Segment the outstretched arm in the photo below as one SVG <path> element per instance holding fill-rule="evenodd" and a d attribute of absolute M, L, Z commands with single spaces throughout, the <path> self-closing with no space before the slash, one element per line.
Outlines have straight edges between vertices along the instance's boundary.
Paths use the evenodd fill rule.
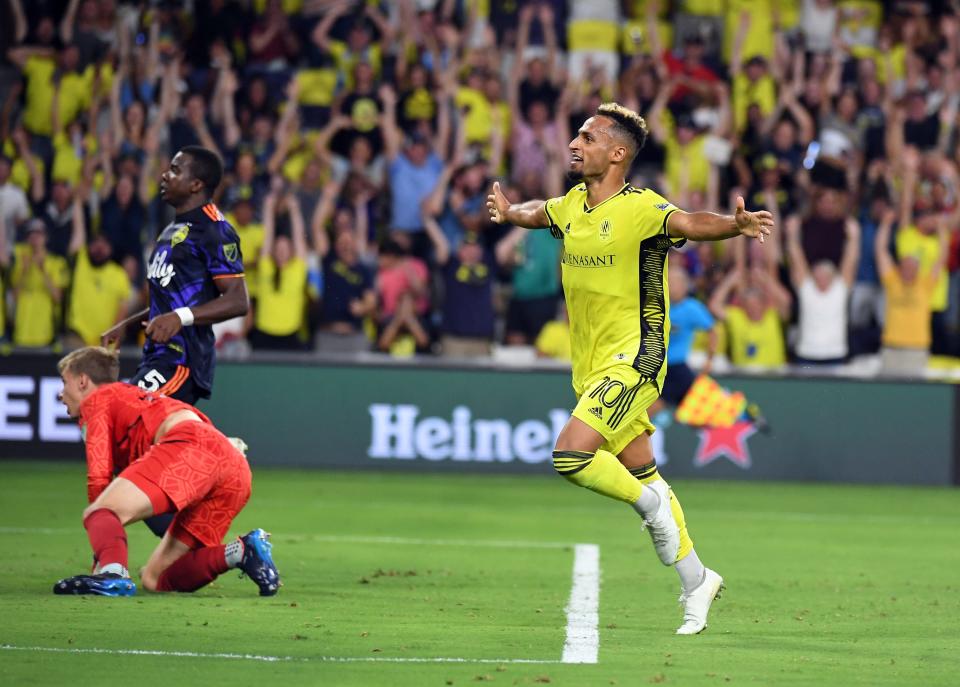
<path fill-rule="evenodd" d="M 549 227 L 550 221 L 545 208 L 547 204 L 542 200 L 533 200 L 517 204 L 511 203 L 501 191 L 499 182 L 494 182 L 491 193 L 487 199 L 487 207 L 490 214 L 491 221 L 498 224 L 510 224 L 530 229 Z"/>
<path fill-rule="evenodd" d="M 731 52 L 731 57 L 730 70 L 731 76 L 736 77 L 742 73 L 743 61 L 743 47 L 752 22 L 750 13 L 747 11 L 741 11 L 736 32 Z"/>
<path fill-rule="evenodd" d="M 651 106 L 651 108 L 646 120 L 651 134 L 655 141 L 662 144 L 668 137 L 668 132 L 662 118 L 668 101 L 675 89 L 676 85 L 676 79 L 669 79 L 661 88 Z"/>
<path fill-rule="evenodd" d="M 441 93 L 441 95 L 437 100 L 437 125 L 436 134 L 433 141 L 433 153 L 441 160 L 447 160 L 452 128 L 451 125 L 451 115 L 450 98 L 447 93 Z"/>
<path fill-rule="evenodd" d="M 271 256 L 275 237 L 276 211 L 279 200 L 276 190 L 272 189 L 264 199 L 263 212 L 263 228 L 264 232 L 263 239 L 260 250 L 260 259 L 267 259 Z"/>
<path fill-rule="evenodd" d="M 507 82 L 507 101 L 515 122 L 523 120 L 523 114 L 520 109 L 520 84 L 522 80 L 525 65 L 524 54 L 528 43 L 529 33 L 534 11 L 534 6 L 527 5 L 518 12 L 518 26 L 514 61 Z"/>
<path fill-rule="evenodd" d="M 383 84 L 378 91 L 383 107 L 383 111 L 380 117 L 381 130 L 383 137 L 386 156 L 387 160 L 391 162 L 399 155 L 402 144 L 402 137 L 396 116 L 397 98 L 393 89 L 389 85 Z"/>
<path fill-rule="evenodd" d="M 895 215 L 894 211 L 889 210 L 882 217 L 876 234 L 874 243 L 875 259 L 881 278 L 896 269 L 896 266 L 888 248 L 890 241 L 892 226 L 894 222 Z"/>
<path fill-rule="evenodd" d="M 790 293 L 780 282 L 776 276 L 760 267 L 755 267 L 752 271 L 754 275 L 754 279 L 762 284 L 766 292 L 776 308 L 781 319 L 785 321 L 789 319 L 791 313 L 792 301 L 792 297 Z"/>
<path fill-rule="evenodd" d="M 435 256 L 437 264 L 443 266 L 448 262 L 450 255 L 450 247 L 449 242 L 444 235 L 441 228 L 434 217 L 427 213 L 423 213 L 422 217 L 426 233 L 431 241 L 435 251 Z"/>
<path fill-rule="evenodd" d="M 242 136 L 241 130 L 235 113 L 234 102 L 234 95 L 238 88 L 238 80 L 236 75 L 229 67 L 220 70 L 217 86 L 223 128 L 224 142 L 228 148 L 233 148 L 238 144 Z"/>
<path fill-rule="evenodd" d="M 500 265 L 506 267 L 513 267 L 516 259 L 516 248 L 526 235 L 526 231 L 521 227 L 516 227 L 496 244 L 495 251 L 496 262 Z"/>
<path fill-rule="evenodd" d="M 442 213 L 451 181 L 454 173 L 463 163 L 467 147 L 466 134 L 466 127 L 460 126 L 457 130 L 456 140 L 453 153 L 449 160 L 445 163 L 440 176 L 433 190 L 421 203 L 421 211 L 432 216 L 438 216 Z"/>
<path fill-rule="evenodd" d="M 940 247 L 939 257 L 930 274 L 930 280 L 935 284 L 939 279 L 941 274 L 946 270 L 949 258 L 950 238 L 950 230 L 945 220 L 941 219 L 937 221 L 937 231 Z"/>
<path fill-rule="evenodd" d="M 537 14 L 540 21 L 547 50 L 547 61 L 548 77 L 553 85 L 563 86 L 563 72 L 558 55 L 558 41 L 555 26 L 553 9 L 545 2 L 538 7 Z"/>
<path fill-rule="evenodd" d="M 342 188 L 342 184 L 332 180 L 325 186 L 320 199 L 315 208 L 311 221 L 311 235 L 314 249 L 323 259 L 329 253 L 330 243 L 327 233 L 326 226 L 328 219 L 333 216 L 336 206 L 337 199 Z"/>
<path fill-rule="evenodd" d="M 770 235 L 774 226 L 772 214 L 768 211 L 749 212 L 745 210 L 743 197 L 738 195 L 735 215 L 721 215 L 709 212 L 688 213 L 678 210 L 669 215 L 667 225 L 671 237 L 701 241 L 708 240 L 721 240 L 741 235 L 751 238 L 756 238 L 763 244 L 765 235 Z"/>
<path fill-rule="evenodd" d="M 76 256 L 86 243 L 86 230 L 82 194 L 81 190 L 79 189 L 75 192 L 72 204 L 72 221 L 71 236 L 68 248 L 68 254 L 72 257 Z"/>
<path fill-rule="evenodd" d="M 742 273 L 738 268 L 730 271 L 717 287 L 714 291 L 709 301 L 708 307 L 710 311 L 717 319 L 722 320 L 726 319 L 727 303 L 730 294 L 742 279 Z"/>
<path fill-rule="evenodd" d="M 294 193 L 289 193 L 285 201 L 285 204 L 289 214 L 291 226 L 291 235 L 294 255 L 301 260 L 307 260 L 308 252 L 306 237 L 305 222 L 299 201 L 297 197 Z"/>
<path fill-rule="evenodd" d="M 40 171 L 33 154 L 30 150 L 27 142 L 26 133 L 22 126 L 18 126 L 14 131 L 11 137 L 20 158 L 24 163 L 28 171 L 31 180 L 30 191 L 30 198 L 35 203 L 40 203 L 46 195 L 45 182 L 44 176 Z"/>
<path fill-rule="evenodd" d="M 802 247 L 800 234 L 801 228 L 800 219 L 796 216 L 791 216 L 786 222 L 785 227 L 787 238 L 787 252 L 789 259 L 789 263 L 791 280 L 795 288 L 799 288 L 809 275 L 809 266 Z"/>
<path fill-rule="evenodd" d="M 287 87 L 287 96 L 286 105 L 277 127 L 274 138 L 275 149 L 268 162 L 267 166 L 268 172 L 272 175 L 279 173 L 286 159 L 296 132 L 297 124 L 299 89 L 299 83 L 295 77 L 289 80 Z"/>
<path fill-rule="evenodd" d="M 27 35 L 28 27 L 25 15 L 21 4 L 21 0 L 8 0 L 13 17 L 14 25 L 14 44 L 21 44 Z"/>
<path fill-rule="evenodd" d="M 668 70 L 667 65 L 664 59 L 664 48 L 660 36 L 658 23 L 658 19 L 660 8 L 660 4 L 658 0 L 652 0 L 646 3 L 645 22 L 645 28 L 647 32 L 647 41 L 650 53 L 653 57 L 654 66 L 658 76 L 661 81 L 665 81 L 668 77 Z"/>
<path fill-rule="evenodd" d="M 79 4 L 79 0 L 70 0 L 66 11 L 60 25 L 60 37 L 64 44 L 68 44 L 72 42 L 74 34 L 74 24 Z"/>
<path fill-rule="evenodd" d="M 860 225 L 854 218 L 847 218 L 845 225 L 845 242 L 841 260 L 840 271 L 841 276 L 848 288 L 852 287 L 855 281 L 860 255 Z"/>
<path fill-rule="evenodd" d="M 123 81 L 127 78 L 129 71 L 129 66 L 127 62 L 121 61 L 112 81 L 109 97 L 111 126 L 114 133 L 111 139 L 111 155 L 115 157 L 119 155 L 124 136 L 123 114 L 120 102 L 120 97 Z"/>
<path fill-rule="evenodd" d="M 52 48 L 36 46 L 20 46 L 11 48 L 7 52 L 7 58 L 22 70 L 31 56 L 54 57 L 56 53 Z"/>

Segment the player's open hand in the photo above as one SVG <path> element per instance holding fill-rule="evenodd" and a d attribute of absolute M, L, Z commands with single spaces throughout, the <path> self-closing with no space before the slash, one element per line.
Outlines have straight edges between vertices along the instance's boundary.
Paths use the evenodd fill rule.
<path fill-rule="evenodd" d="M 753 212 L 745 210 L 745 204 L 742 196 L 738 196 L 736 203 L 735 221 L 738 229 L 741 234 L 750 238 L 757 238 L 762 244 L 764 241 L 764 237 L 771 234 L 774 224 L 773 216 L 768 210 Z"/>
<path fill-rule="evenodd" d="M 487 198 L 487 207 L 490 214 L 490 220 L 497 224 L 502 224 L 506 222 L 506 214 L 511 204 L 502 192 L 500 188 L 499 182 L 495 181 L 492 187 L 492 192 Z"/>
<path fill-rule="evenodd" d="M 157 316 L 148 322 L 143 323 L 146 327 L 145 333 L 147 337 L 156 343 L 167 343 L 182 327 L 182 323 L 179 316 L 176 312 L 168 312 Z"/>

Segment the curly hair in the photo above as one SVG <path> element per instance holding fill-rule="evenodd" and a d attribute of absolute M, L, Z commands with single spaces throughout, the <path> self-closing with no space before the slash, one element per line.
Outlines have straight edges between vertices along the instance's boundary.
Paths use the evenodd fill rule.
<path fill-rule="evenodd" d="M 597 109 L 596 115 L 606 117 L 614 122 L 613 132 L 627 143 L 629 154 L 628 164 L 633 159 L 646 142 L 648 135 L 648 129 L 644 118 L 637 113 L 615 102 L 602 103 Z"/>

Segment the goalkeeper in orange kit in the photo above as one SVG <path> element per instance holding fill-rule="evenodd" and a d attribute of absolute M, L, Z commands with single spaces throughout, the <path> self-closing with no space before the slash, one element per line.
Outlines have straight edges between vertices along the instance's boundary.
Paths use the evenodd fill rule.
<path fill-rule="evenodd" d="M 116 353 L 95 346 L 72 351 L 57 364 L 64 384 L 60 397 L 70 416 L 78 420 L 86 447 L 88 502 L 82 518 L 97 563 L 94 572 L 65 578 L 54 584 L 54 594 L 88 594 L 104 596 L 132 596 L 137 589 L 128 572 L 128 548 L 124 525 L 156 515 L 174 513 L 173 521 L 140 574 L 145 588 L 151 591 L 193 592 L 229 570 L 237 567 L 259 587 L 261 597 L 277 594 L 280 583 L 267 534 L 259 528 L 226 544 L 222 543 L 235 516 L 242 510 L 251 493 L 251 472 L 243 455 L 200 411 L 181 401 L 117 381 L 120 367 Z"/>

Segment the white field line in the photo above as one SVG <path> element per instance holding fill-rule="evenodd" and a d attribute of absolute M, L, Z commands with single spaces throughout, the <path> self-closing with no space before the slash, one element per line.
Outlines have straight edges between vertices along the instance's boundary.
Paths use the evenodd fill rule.
<path fill-rule="evenodd" d="M 597 663 L 599 646 L 599 591 L 600 581 L 599 548 L 596 544 L 576 544 L 574 553 L 573 582 L 569 602 L 566 609 L 567 619 L 566 638 L 562 655 L 562 663 Z"/>
<path fill-rule="evenodd" d="M 74 654 L 96 654 L 215 659 L 240 660 L 264 662 L 308 662 L 353 663 L 379 662 L 394 663 L 452 663 L 475 664 L 557 664 L 561 662 L 554 660 L 526 659 L 494 659 L 447 657 L 395 657 L 359 656 L 355 657 L 319 656 L 279 656 L 235 653 L 206 653 L 186 651 L 172 651 L 137 649 L 69 648 L 30 646 L 21 646 L 2 644 L 0 650 L 9 651 L 36 652 Z"/>
<path fill-rule="evenodd" d="M 566 613 L 568 618 L 562 663 L 597 663 L 599 642 L 598 621 L 599 587 L 599 547 L 594 544 L 575 544 L 574 551 L 573 585 Z M 235 659 L 266 661 L 308 660 L 329 662 L 464 663 L 558 663 L 552 660 L 525 659 L 409 658 L 373 657 L 315 657 L 307 658 L 264 656 L 245 654 L 203 654 L 191 652 L 171 652 L 140 650 L 77 649 L 0 645 L 2 650 L 42 651 L 64 653 L 99 653 Z M 465 540 L 299 534 L 285 534 L 283 538 L 305 538 L 315 541 L 348 543 L 410 545 L 419 546 L 470 546 L 474 547 L 562 549 L 570 548 L 571 544 L 559 542 L 534 542 L 507 540 Z M 65 528 L 0 527 L 0 534 L 77 534 L 77 530 Z"/>

